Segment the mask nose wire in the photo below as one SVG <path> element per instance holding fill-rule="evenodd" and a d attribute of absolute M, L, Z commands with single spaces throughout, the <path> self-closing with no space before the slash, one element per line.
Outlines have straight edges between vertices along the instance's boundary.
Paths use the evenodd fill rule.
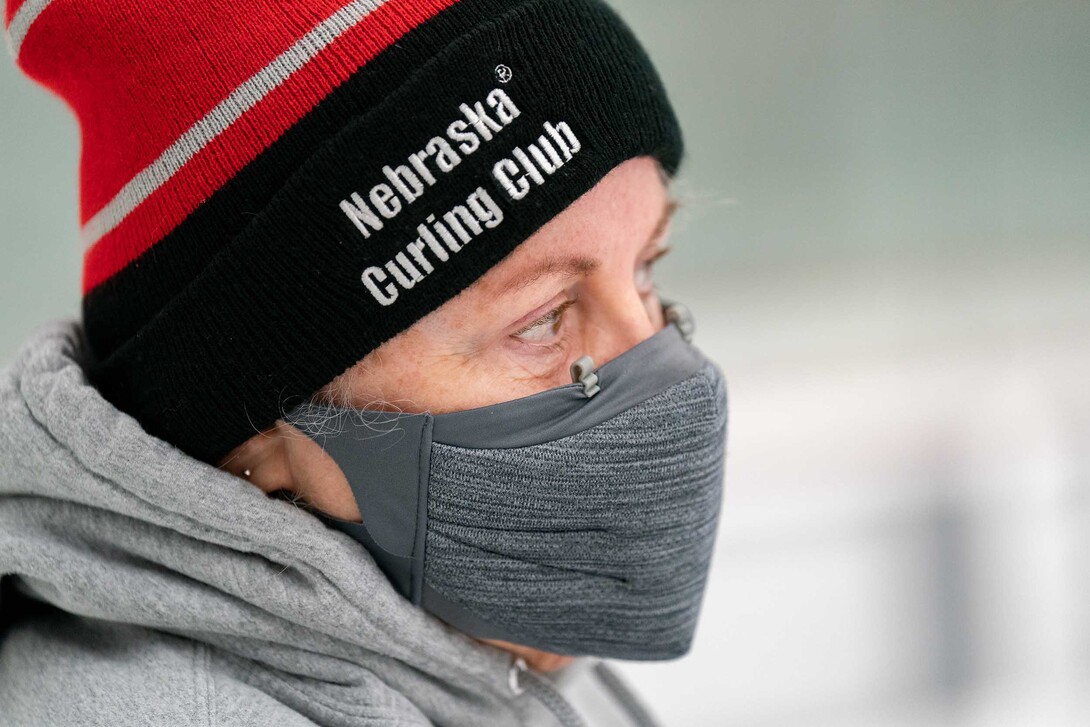
<path fill-rule="evenodd" d="M 599 377 L 595 370 L 595 365 L 592 357 L 588 355 L 583 355 L 571 364 L 570 371 L 573 383 L 578 384 L 582 384 L 584 394 L 587 398 L 591 398 L 600 391 Z"/>
<path fill-rule="evenodd" d="M 695 329 L 695 322 L 692 314 L 688 307 L 678 302 L 670 300 L 663 300 L 663 312 L 667 325 L 672 324 L 677 326 L 683 338 L 687 343 L 691 343 Z"/>
<path fill-rule="evenodd" d="M 600 391 L 600 381 L 593 358 L 589 355 L 583 355 L 574 361 L 570 366 L 570 373 L 573 383 L 582 385 L 584 395 L 590 399 Z M 684 305 L 675 301 L 662 300 L 661 304 L 664 321 L 666 326 L 673 324 L 678 328 L 683 338 L 687 343 L 691 343 L 695 326 L 691 311 Z"/>

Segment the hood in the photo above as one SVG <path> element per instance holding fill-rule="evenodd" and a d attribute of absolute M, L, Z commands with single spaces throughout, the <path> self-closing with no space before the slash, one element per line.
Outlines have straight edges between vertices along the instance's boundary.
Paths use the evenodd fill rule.
<path fill-rule="evenodd" d="M 405 710 L 444 725 L 519 724 L 520 701 L 511 685 L 511 658 L 459 634 L 400 597 L 361 546 L 292 503 L 268 497 L 250 483 L 193 458 L 169 444 L 146 434 L 136 421 L 110 404 L 89 384 L 80 363 L 85 340 L 76 320 L 61 320 L 38 326 L 0 377 L 0 576 L 15 575 L 21 589 L 72 614 L 150 628 L 192 639 L 304 683 L 307 689 L 337 691 L 381 681 L 411 702 Z"/>

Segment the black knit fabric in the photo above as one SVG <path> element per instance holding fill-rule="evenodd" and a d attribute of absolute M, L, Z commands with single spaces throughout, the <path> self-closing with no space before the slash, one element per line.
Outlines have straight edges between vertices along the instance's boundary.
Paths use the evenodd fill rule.
<path fill-rule="evenodd" d="M 655 156 L 674 175 L 683 156 L 681 133 L 661 83 L 644 50 L 615 13 L 599 0 L 461 0 L 411 32 L 359 70 L 140 259 L 84 298 L 84 323 L 93 357 L 86 365 L 93 382 L 115 405 L 135 416 L 149 432 L 212 464 L 386 341 L 459 293 L 627 158 Z M 431 272 L 405 251 L 408 244 L 422 239 L 419 228 L 473 199 L 479 189 L 502 211 L 502 223 L 482 228 L 443 261 L 424 248 Z M 387 219 L 367 195 L 377 185 L 396 186 L 381 170 L 401 166 L 437 136 L 455 148 L 459 163 L 443 173 L 430 161 L 434 180 L 410 203 L 405 195 L 386 204 L 401 210 Z M 478 104 L 498 123 L 489 99 L 507 99 L 519 113 L 464 154 L 447 129 Z M 533 161 L 530 145 L 542 150 L 541 136 L 564 163 L 537 182 L 523 168 L 506 176 L 528 186 L 504 184 L 494 169 L 505 158 L 518 165 L 516 149 Z M 351 218 L 341 203 L 360 200 L 382 228 Z M 386 265 L 400 254 L 411 264 L 398 268 L 413 286 L 400 286 Z M 365 283 L 364 270 L 382 270 L 370 277 L 374 293 Z M 396 285 L 396 300 L 389 301 L 386 285 Z"/>

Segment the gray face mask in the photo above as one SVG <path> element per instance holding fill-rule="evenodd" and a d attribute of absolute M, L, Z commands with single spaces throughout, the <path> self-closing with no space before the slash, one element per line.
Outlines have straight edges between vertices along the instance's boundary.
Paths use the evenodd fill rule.
<path fill-rule="evenodd" d="M 713 547 L 720 503 L 726 428 L 726 388 L 719 369 L 689 343 L 692 321 L 680 305 L 665 307 L 671 325 L 595 370 L 587 356 L 572 366 L 575 383 L 504 403 L 450 414 L 409 414 L 339 408 L 311 401 L 294 409 L 286 419 L 324 447 L 343 471 L 354 492 L 363 524 L 320 516 L 364 545 L 398 590 L 412 602 L 473 637 L 499 639 L 555 653 L 643 660 L 672 659 L 688 651 L 697 620 Z"/>

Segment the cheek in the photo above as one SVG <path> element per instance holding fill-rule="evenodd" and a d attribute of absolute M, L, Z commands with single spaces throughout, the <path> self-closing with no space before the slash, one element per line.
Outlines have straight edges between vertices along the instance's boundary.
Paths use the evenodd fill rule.
<path fill-rule="evenodd" d="M 511 360 L 497 352 L 486 361 L 469 364 L 451 372 L 446 381 L 434 386 L 431 393 L 435 404 L 431 409 L 437 413 L 459 411 L 486 406 L 528 395 L 549 387 L 541 384 L 540 374 L 531 367 Z"/>
<path fill-rule="evenodd" d="M 444 396 L 445 384 L 449 379 L 449 373 L 443 365 L 443 357 L 437 357 L 431 351 L 435 348 L 426 344 L 427 336 L 420 333 L 421 328 L 427 329 L 426 318 L 408 332 L 388 342 L 372 353 L 355 367 L 350 384 L 351 406 L 355 408 L 395 411 L 422 412 L 432 407 L 436 399 Z"/>
<path fill-rule="evenodd" d="M 504 356 L 491 352 L 483 352 L 481 356 L 468 359 L 454 353 L 383 358 L 381 367 L 374 367 L 369 374 L 362 374 L 353 395 L 355 406 L 362 408 L 381 408 L 396 411 L 444 413 L 485 406 L 522 395 L 510 391 L 514 372 L 504 365 Z"/>
<path fill-rule="evenodd" d="M 571 354 L 572 344 L 561 344 L 557 349 L 544 353 L 527 356 L 512 355 L 508 359 L 508 365 L 501 374 L 502 380 L 507 383 L 506 400 L 529 395 L 548 389 L 571 383 L 569 366 L 580 354 Z"/>

